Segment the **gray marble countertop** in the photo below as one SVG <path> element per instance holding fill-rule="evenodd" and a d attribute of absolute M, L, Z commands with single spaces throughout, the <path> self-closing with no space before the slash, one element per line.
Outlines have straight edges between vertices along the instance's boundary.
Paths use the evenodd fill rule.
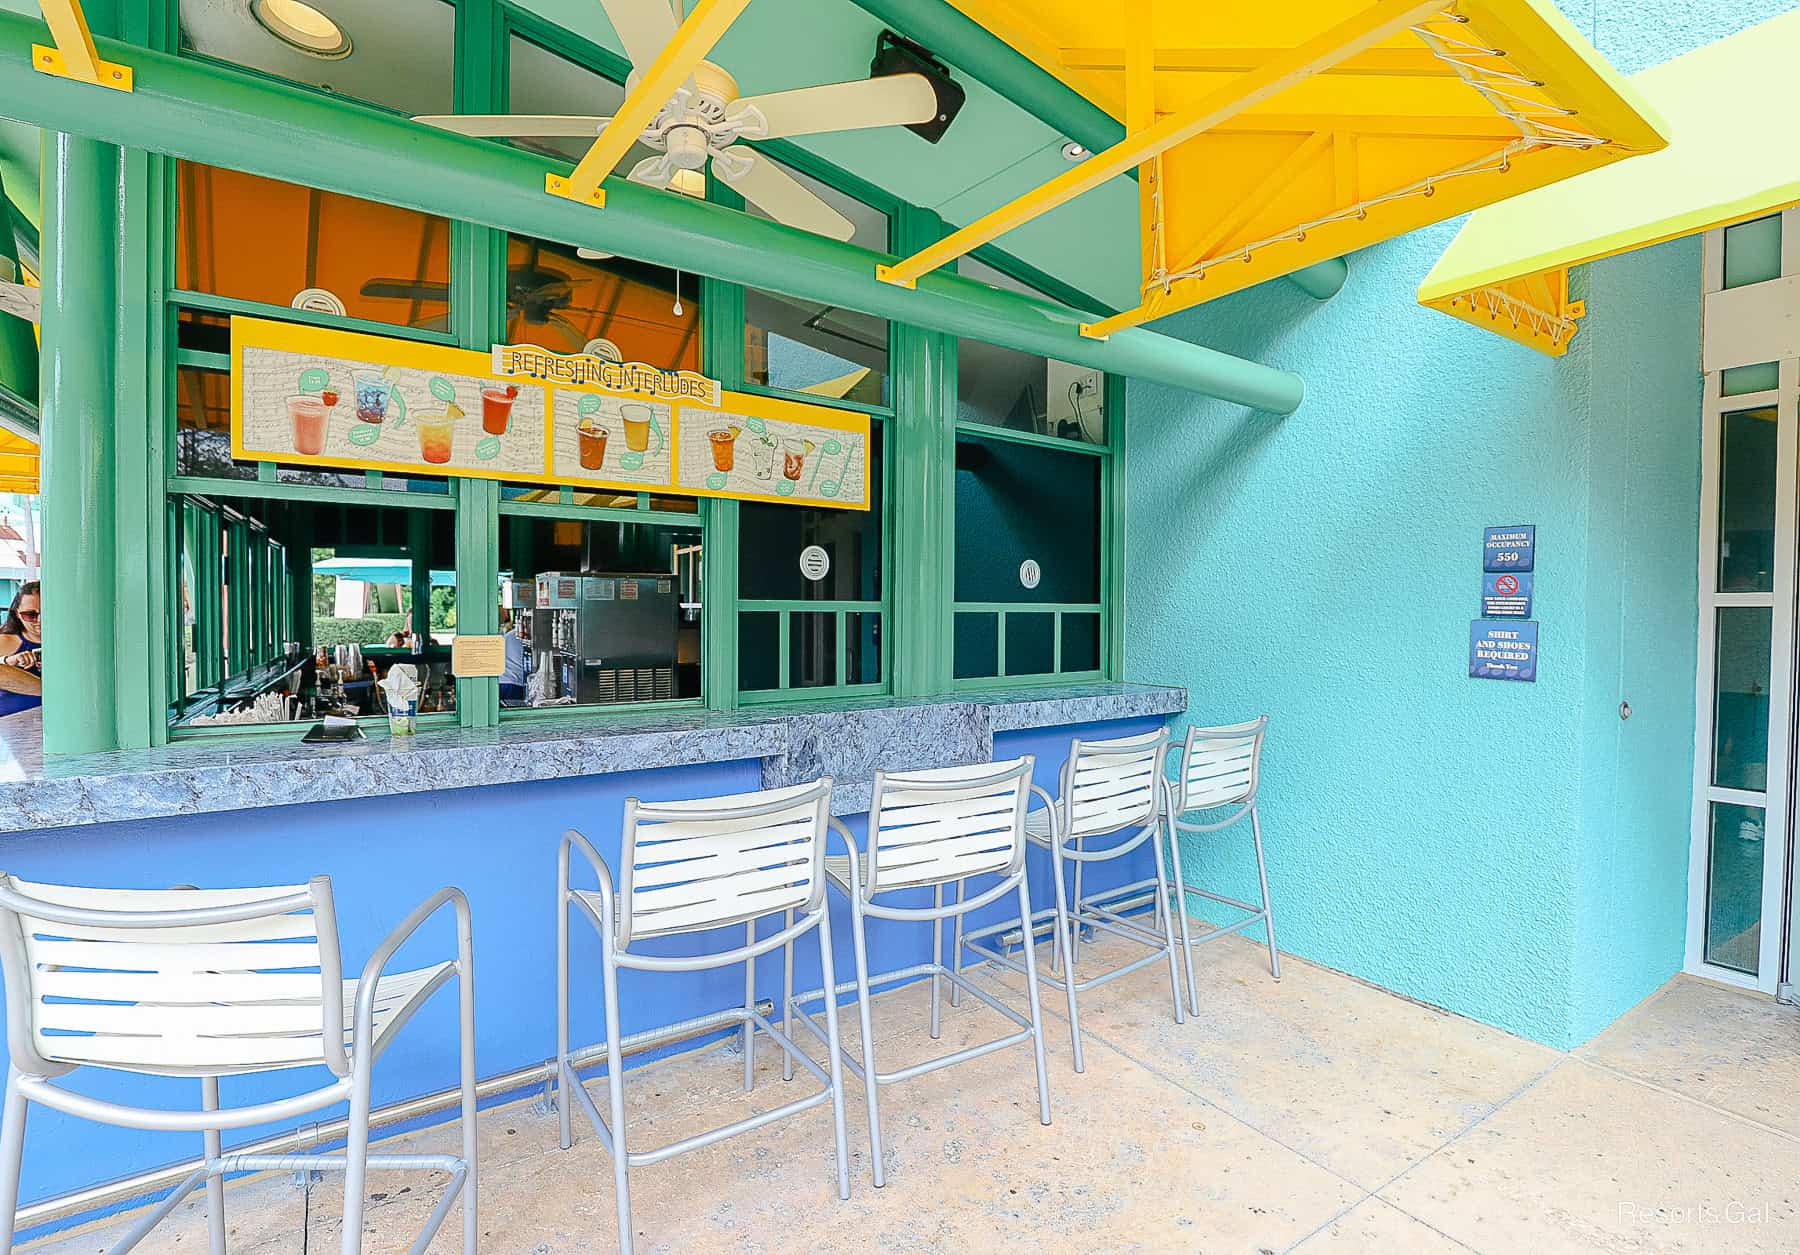
<path fill-rule="evenodd" d="M 820 705 L 712 712 L 693 709 L 533 718 L 482 729 L 442 729 L 394 739 L 377 730 L 368 740 L 333 746 L 302 746 L 296 729 L 269 736 L 187 740 L 159 748 L 48 758 L 41 753 L 41 717 L 36 711 L 0 719 L 0 833 L 571 777 L 760 758 L 767 787 L 832 775 L 837 814 L 866 811 L 873 771 L 980 762 L 991 758 L 994 733 L 1180 713 L 1187 706 L 1185 689 L 1151 685 L 1091 683 L 1062 686 L 960 693 L 946 698 L 866 698 Z"/>

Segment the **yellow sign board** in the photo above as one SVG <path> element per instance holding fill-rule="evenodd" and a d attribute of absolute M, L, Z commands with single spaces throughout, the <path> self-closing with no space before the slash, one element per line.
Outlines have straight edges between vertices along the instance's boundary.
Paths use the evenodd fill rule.
<path fill-rule="evenodd" d="M 583 355 L 559 355 L 530 346 L 498 346 L 486 353 L 239 316 L 232 319 L 231 448 L 238 459 L 363 469 L 865 509 L 869 509 L 868 418 L 795 402 L 726 391 L 703 376 Z"/>

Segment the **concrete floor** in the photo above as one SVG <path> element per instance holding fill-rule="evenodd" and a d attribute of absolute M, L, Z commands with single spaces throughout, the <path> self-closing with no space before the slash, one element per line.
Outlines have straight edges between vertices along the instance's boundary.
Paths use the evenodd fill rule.
<path fill-rule="evenodd" d="M 1590 1045 L 1567 1055 L 1290 958 L 1277 985 L 1255 944 L 1229 937 L 1199 950 L 1201 1018 L 1173 1024 L 1165 969 L 1153 966 L 1090 994 L 1083 1005 L 1088 1072 L 1073 1074 L 1060 999 L 1047 997 L 1054 1126 L 1038 1125 L 1029 1054 L 1021 1047 L 882 1091 L 887 1187 L 871 1188 L 861 1086 L 848 1084 L 853 1198 L 835 1198 L 829 1107 L 632 1174 L 639 1252 L 1301 1251 L 1306 1252 L 1794 1252 L 1800 1240 L 1800 1011 L 1687 977 L 1677 978 Z M 558 1151 L 555 1114 L 527 1102 L 483 1114 L 483 1251 L 540 1255 L 613 1250 L 616 1238 L 610 1160 L 577 1116 L 575 1149 Z M 782 1085 L 778 1049 L 761 1043 L 755 1092 L 741 1091 L 741 1056 L 725 1046 L 631 1073 L 627 1113 L 637 1145 L 659 1144 L 784 1100 L 808 1080 Z M 338 1250 L 341 1189 L 335 1177 L 307 1189 L 281 1175 L 232 1184 L 227 1196 L 232 1252 L 246 1255 Z M 926 989 L 915 985 L 875 1000 L 875 1024 L 884 1069 L 998 1033 L 1000 1018 L 966 999 L 934 1044 L 925 1033 Z M 404 1251 L 436 1196 L 430 1179 L 375 1174 L 364 1251 Z M 139 1250 L 186 1255 L 206 1250 L 203 1209 L 187 1204 Z M 34 1255 L 84 1255 L 107 1248 L 118 1222 L 33 1245 Z M 431 1251 L 460 1250 L 455 1213 Z M 436 1130 L 406 1143 L 450 1149 L 455 1134 Z M 987 987 L 1018 985 L 989 974 Z"/>

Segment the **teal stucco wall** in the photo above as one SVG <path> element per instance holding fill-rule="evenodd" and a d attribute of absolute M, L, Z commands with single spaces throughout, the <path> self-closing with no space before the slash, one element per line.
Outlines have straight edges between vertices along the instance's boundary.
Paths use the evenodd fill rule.
<path fill-rule="evenodd" d="M 1129 386 L 1126 665 L 1130 678 L 1187 684 L 1192 718 L 1223 722 L 1270 713 L 1262 805 L 1282 948 L 1562 1048 L 1587 1040 L 1682 966 L 1693 732 L 1700 405 L 1700 243 L 1681 240 L 1584 268 L 1575 281 L 1591 312 L 1570 354 L 1559 362 L 1415 305 L 1416 285 L 1454 233 L 1454 222 L 1354 254 L 1346 289 L 1324 305 L 1275 283 L 1166 319 L 1157 329 L 1300 372 L 1308 399 L 1285 421 L 1135 381 Z M 1468 622 L 1478 611 L 1482 527 L 1536 523 L 1540 673 L 1535 685 L 1467 679 Z M 1635 4 L 1602 0 L 1569 12 L 1623 71 L 1632 72 L 1788 8 L 1771 0 Z M 1226 894 L 1255 896 L 1247 831 L 1185 850 L 1188 875 Z"/>

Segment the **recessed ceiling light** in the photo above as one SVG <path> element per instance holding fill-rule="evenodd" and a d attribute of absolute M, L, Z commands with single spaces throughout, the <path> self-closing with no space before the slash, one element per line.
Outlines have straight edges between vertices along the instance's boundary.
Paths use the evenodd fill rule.
<path fill-rule="evenodd" d="M 337 22 L 323 12 L 302 0 L 250 0 L 250 12 L 269 33 L 285 44 L 309 55 L 330 60 L 342 59 L 351 54 L 352 46 L 349 36 Z"/>
<path fill-rule="evenodd" d="M 1088 149 L 1077 141 L 1071 140 L 1062 145 L 1061 154 L 1064 159 L 1072 163 L 1086 159 L 1090 154 Z"/>

